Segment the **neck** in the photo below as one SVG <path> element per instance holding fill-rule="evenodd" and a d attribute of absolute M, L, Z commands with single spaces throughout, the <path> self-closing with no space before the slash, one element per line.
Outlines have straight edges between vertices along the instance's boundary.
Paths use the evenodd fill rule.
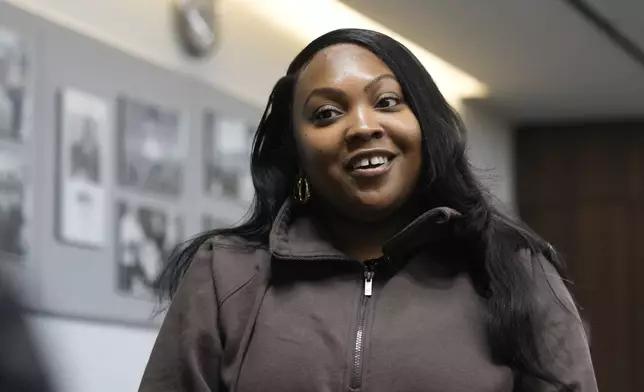
<path fill-rule="evenodd" d="M 352 259 L 362 261 L 379 258 L 383 255 L 382 248 L 386 241 L 401 230 L 417 215 L 418 209 L 415 204 L 411 203 L 390 214 L 387 218 L 374 222 L 359 221 L 339 212 L 336 208 L 320 203 L 311 206 L 311 211 L 316 217 L 316 221 L 321 223 L 326 234 L 337 249 L 343 252 Z"/>

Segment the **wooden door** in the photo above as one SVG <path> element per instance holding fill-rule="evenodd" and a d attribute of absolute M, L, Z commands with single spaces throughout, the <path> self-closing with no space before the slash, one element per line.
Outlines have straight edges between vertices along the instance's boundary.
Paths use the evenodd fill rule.
<path fill-rule="evenodd" d="M 560 251 L 568 264 L 568 272 L 573 283 L 570 287 L 582 309 L 582 315 L 590 325 L 591 347 L 600 391 L 644 392 L 644 122 L 623 124 L 612 123 L 571 126 L 533 126 L 518 129 L 516 138 L 517 200 L 521 217 Z"/>

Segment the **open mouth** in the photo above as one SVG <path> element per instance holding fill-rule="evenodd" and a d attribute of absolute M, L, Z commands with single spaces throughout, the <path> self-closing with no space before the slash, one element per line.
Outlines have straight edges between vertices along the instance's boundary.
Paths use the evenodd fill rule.
<path fill-rule="evenodd" d="M 395 155 L 391 153 L 382 151 L 375 151 L 371 153 L 361 154 L 351 159 L 347 167 L 352 175 L 365 176 L 373 176 L 385 173 L 391 166 L 391 164 L 395 157 Z"/>
<path fill-rule="evenodd" d="M 374 169 L 386 165 L 390 162 L 390 158 L 388 156 L 380 155 L 376 155 L 376 156 L 360 158 L 355 160 L 351 166 L 351 170 L 357 170 Z"/>

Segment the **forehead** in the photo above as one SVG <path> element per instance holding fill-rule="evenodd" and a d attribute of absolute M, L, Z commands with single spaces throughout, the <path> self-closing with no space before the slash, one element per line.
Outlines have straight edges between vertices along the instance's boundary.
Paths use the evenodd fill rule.
<path fill-rule="evenodd" d="M 300 92 L 322 86 L 330 86 L 339 85 L 350 80 L 363 79 L 367 82 L 383 74 L 392 74 L 391 70 L 374 54 L 368 50 L 356 45 L 348 44 L 338 44 L 326 48 L 317 53 L 301 72 L 298 81 L 297 90 Z"/>

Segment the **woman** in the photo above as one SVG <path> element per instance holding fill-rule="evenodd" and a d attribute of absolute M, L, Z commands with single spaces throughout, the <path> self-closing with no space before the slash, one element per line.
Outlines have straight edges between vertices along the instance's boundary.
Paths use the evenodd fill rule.
<path fill-rule="evenodd" d="M 586 338 L 574 304 L 559 275 L 561 267 L 552 248 L 522 224 L 499 213 L 476 180 L 466 158 L 463 126 L 417 59 L 397 41 L 376 32 L 348 29 L 331 32 L 313 41 L 295 59 L 274 88 L 254 141 L 251 166 L 256 195 L 250 217 L 239 227 L 203 233 L 172 259 L 160 282 L 172 301 L 139 390 L 144 392 L 277 391 L 446 391 L 597 391 Z"/>

